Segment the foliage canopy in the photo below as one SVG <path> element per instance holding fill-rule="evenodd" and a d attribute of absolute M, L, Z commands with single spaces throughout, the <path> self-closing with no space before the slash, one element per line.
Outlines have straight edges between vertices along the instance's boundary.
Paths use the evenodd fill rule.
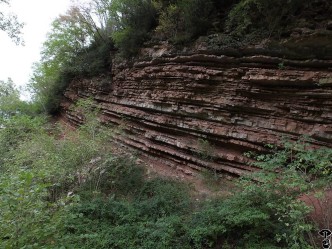
<path fill-rule="evenodd" d="M 23 23 L 19 22 L 19 21 L 16 15 L 9 12 L 8 9 L 6 12 L 6 6 L 7 8 L 10 4 L 10 0 L 0 0 L 0 8 L 1 6 L 0 15 L 0 30 L 6 32 L 9 37 L 11 38 L 14 43 L 18 45 L 20 44 L 24 45 L 24 42 L 22 38 L 22 33 L 21 31 L 24 25 Z"/>

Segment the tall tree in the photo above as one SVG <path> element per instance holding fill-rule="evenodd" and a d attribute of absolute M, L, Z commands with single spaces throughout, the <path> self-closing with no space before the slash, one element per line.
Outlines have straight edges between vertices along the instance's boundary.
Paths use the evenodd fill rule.
<path fill-rule="evenodd" d="M 21 101 L 19 97 L 19 92 L 15 87 L 11 78 L 7 78 L 9 79 L 6 81 L 0 81 L 0 123 L 1 125 L 1 120 L 5 119 L 15 114 L 18 110 Z"/>
<path fill-rule="evenodd" d="M 0 0 L 0 30 L 6 32 L 7 34 L 12 40 L 15 44 L 19 45 L 19 44 L 23 45 L 24 43 L 22 36 L 22 29 L 24 25 L 23 23 L 19 22 L 17 17 L 15 14 L 8 12 L 5 11 L 6 7 L 10 6 L 9 5 L 10 0 Z"/>

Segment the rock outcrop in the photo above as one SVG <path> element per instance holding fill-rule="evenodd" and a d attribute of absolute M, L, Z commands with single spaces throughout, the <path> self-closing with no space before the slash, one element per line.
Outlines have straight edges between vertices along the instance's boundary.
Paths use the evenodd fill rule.
<path fill-rule="evenodd" d="M 69 106 L 79 98 L 92 97 L 102 110 L 101 119 L 106 122 L 121 126 L 125 132 L 117 134 L 114 138 L 118 145 L 141 151 L 143 158 L 151 158 L 168 167 L 184 169 L 188 167 L 199 170 L 205 168 L 234 175 L 240 175 L 256 169 L 247 165 L 248 159 L 243 153 L 249 151 L 266 151 L 265 144 L 280 144 L 283 136 L 295 140 L 304 135 L 311 136 L 313 146 L 325 146 L 332 147 L 332 58 L 325 55 L 320 58 L 299 58 L 290 56 L 284 57 L 277 52 L 269 53 L 259 48 L 247 50 L 229 50 L 214 52 L 203 49 L 195 52 L 172 53 L 167 48 L 155 47 L 157 48 L 144 51 L 145 56 L 134 62 L 120 63 L 113 63 L 111 76 L 73 81 L 65 93 L 65 97 L 62 103 L 62 113 L 68 121 L 76 125 L 82 120 L 78 114 L 70 110 Z"/>

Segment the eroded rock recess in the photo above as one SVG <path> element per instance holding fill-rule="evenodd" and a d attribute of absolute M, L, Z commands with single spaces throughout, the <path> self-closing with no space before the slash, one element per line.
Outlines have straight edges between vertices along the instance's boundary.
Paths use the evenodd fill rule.
<path fill-rule="evenodd" d="M 266 151 L 265 144 L 280 144 L 283 136 L 295 140 L 304 135 L 311 136 L 313 146 L 332 146 L 332 58 L 322 52 L 320 56 L 299 57 L 284 53 L 257 48 L 212 51 L 201 47 L 179 53 L 172 52 L 165 44 L 149 49 L 142 50 L 142 56 L 134 62 L 118 63 L 114 62 L 109 76 L 73 81 L 65 93 L 65 97 L 61 104 L 63 116 L 70 122 L 76 125 L 82 120 L 78 114 L 70 110 L 70 105 L 80 98 L 92 97 L 102 110 L 101 120 L 122 127 L 124 132 L 118 134 L 113 138 L 118 146 L 139 151 L 143 159 L 151 163 L 151 159 L 165 166 L 184 170 L 189 168 L 199 170 L 207 168 L 234 175 L 240 175 L 256 169 L 247 165 L 248 160 L 243 153 L 249 151 Z"/>

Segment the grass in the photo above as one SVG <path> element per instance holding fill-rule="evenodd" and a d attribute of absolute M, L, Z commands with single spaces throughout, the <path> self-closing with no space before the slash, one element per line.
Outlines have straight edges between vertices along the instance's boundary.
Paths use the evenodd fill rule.
<path fill-rule="evenodd" d="M 311 190 L 317 180 L 329 182 L 332 150 L 326 148 L 321 150 L 308 150 L 305 144 L 285 144 L 285 150 L 277 151 L 269 155 L 258 155 L 258 166 L 262 168 L 260 172 L 239 180 L 241 192 L 232 183 L 210 171 L 203 172 L 202 179 L 212 191 L 207 193 L 217 193 L 221 190 L 231 192 L 227 196 L 215 194 L 197 200 L 196 196 L 192 194 L 190 184 L 160 177 L 146 177 L 145 169 L 136 164 L 135 156 L 119 156 L 112 154 L 109 139 L 113 134 L 95 122 L 98 113 L 93 112 L 86 116 L 87 123 L 59 140 L 59 131 L 50 132 L 43 123 L 28 119 L 13 119 L 5 128 L 0 130 L 0 146 L 9 145 L 6 150 L 1 151 L 2 159 L 0 181 L 0 248 L 90 248 L 149 249 L 190 248 L 203 249 L 229 246 L 233 248 L 312 248 L 307 239 L 314 226 L 306 218 L 310 211 L 308 207 L 298 200 L 299 195 Z M 202 140 L 203 156 L 208 157 L 212 147 Z M 279 165 L 284 165 L 277 175 L 273 172 Z M 252 179 L 259 179 L 260 184 L 255 183 Z M 14 139 L 20 137 L 19 143 Z"/>

